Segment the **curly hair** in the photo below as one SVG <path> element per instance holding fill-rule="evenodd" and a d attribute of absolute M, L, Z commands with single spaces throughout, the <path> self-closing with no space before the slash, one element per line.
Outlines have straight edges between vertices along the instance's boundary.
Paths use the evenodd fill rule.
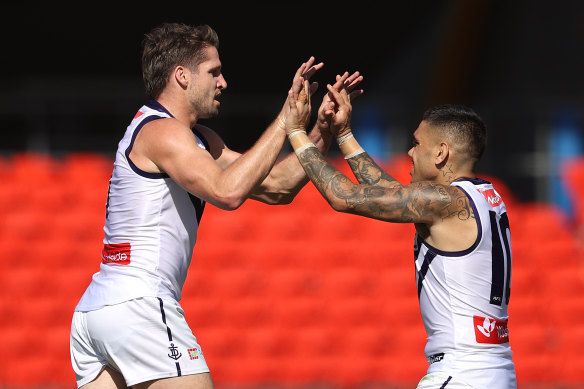
<path fill-rule="evenodd" d="M 208 25 L 191 26 L 180 23 L 163 23 L 146 34 L 142 42 L 142 55 L 141 59 L 142 69 L 142 75 L 145 86 L 146 95 L 150 98 L 155 99 L 161 94 L 167 83 L 170 75 L 176 66 L 180 65 L 191 68 L 195 67 L 206 59 L 204 49 L 212 46 L 218 48 L 219 42 L 217 33 Z"/>

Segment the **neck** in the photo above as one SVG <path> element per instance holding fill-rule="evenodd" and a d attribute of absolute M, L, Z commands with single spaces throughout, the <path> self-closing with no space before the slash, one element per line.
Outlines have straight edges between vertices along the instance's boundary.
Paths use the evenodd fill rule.
<path fill-rule="evenodd" d="M 180 98 L 173 98 L 173 96 L 168 93 L 162 93 L 156 100 L 162 105 L 180 122 L 192 128 L 196 123 L 198 118 L 195 113 L 190 110 L 188 106 L 183 102 L 187 100 Z"/>
<path fill-rule="evenodd" d="M 455 181 L 459 179 L 466 178 L 476 178 L 476 175 L 472 171 L 465 169 L 460 169 L 459 167 L 455 166 L 451 163 L 447 163 L 439 170 L 440 180 L 448 185 Z"/>

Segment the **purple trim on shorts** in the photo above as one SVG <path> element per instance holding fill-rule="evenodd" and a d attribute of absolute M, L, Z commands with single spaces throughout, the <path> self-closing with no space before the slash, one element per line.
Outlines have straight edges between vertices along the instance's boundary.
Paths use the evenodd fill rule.
<path fill-rule="evenodd" d="M 166 319 L 164 309 L 163 300 L 160 298 L 158 298 L 161 312 L 162 320 L 166 327 L 169 341 L 172 341 L 172 333 L 166 322 Z M 177 376 L 181 376 L 182 374 L 180 364 L 178 361 L 176 362 Z M 174 346 L 173 343 L 172 346 Z"/>
<path fill-rule="evenodd" d="M 444 389 L 448 384 L 449 382 L 452 378 L 450 375 L 447 380 L 444 382 L 440 388 L 440 389 Z"/>

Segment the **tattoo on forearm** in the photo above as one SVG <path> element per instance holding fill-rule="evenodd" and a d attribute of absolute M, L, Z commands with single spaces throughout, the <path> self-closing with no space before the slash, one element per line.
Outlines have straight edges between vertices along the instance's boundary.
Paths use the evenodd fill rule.
<path fill-rule="evenodd" d="M 320 152 L 314 148 L 309 148 L 299 154 L 299 159 L 309 177 L 320 192 L 330 202 L 332 198 L 342 199 L 349 209 L 345 212 L 357 213 L 362 215 L 395 222 L 414 222 L 422 220 L 431 220 L 438 217 L 443 220 L 454 216 L 462 220 L 467 220 L 474 217 L 468 198 L 457 191 L 450 191 L 447 186 L 431 182 L 421 182 L 405 187 L 384 172 L 368 157 L 355 158 L 350 161 L 353 171 L 358 173 L 363 181 L 361 185 L 356 185 L 334 167 L 326 161 Z M 374 174 L 368 171 L 368 167 L 372 167 Z"/>
<path fill-rule="evenodd" d="M 391 187 L 399 183 L 376 164 L 374 160 L 366 153 L 363 153 L 347 160 L 353 172 L 359 183 L 373 185 L 379 185 L 387 187 Z"/>

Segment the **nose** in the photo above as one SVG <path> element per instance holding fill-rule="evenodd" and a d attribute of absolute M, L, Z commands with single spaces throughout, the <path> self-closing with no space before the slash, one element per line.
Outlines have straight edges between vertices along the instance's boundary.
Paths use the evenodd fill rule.
<path fill-rule="evenodd" d="M 227 83 L 223 75 L 222 74 L 219 76 L 218 83 L 218 88 L 222 90 L 226 89 L 227 87 Z"/>
<path fill-rule="evenodd" d="M 407 153 L 410 158 L 412 158 L 413 151 L 413 147 L 411 147 L 408 151 L 408 153 Z"/>

